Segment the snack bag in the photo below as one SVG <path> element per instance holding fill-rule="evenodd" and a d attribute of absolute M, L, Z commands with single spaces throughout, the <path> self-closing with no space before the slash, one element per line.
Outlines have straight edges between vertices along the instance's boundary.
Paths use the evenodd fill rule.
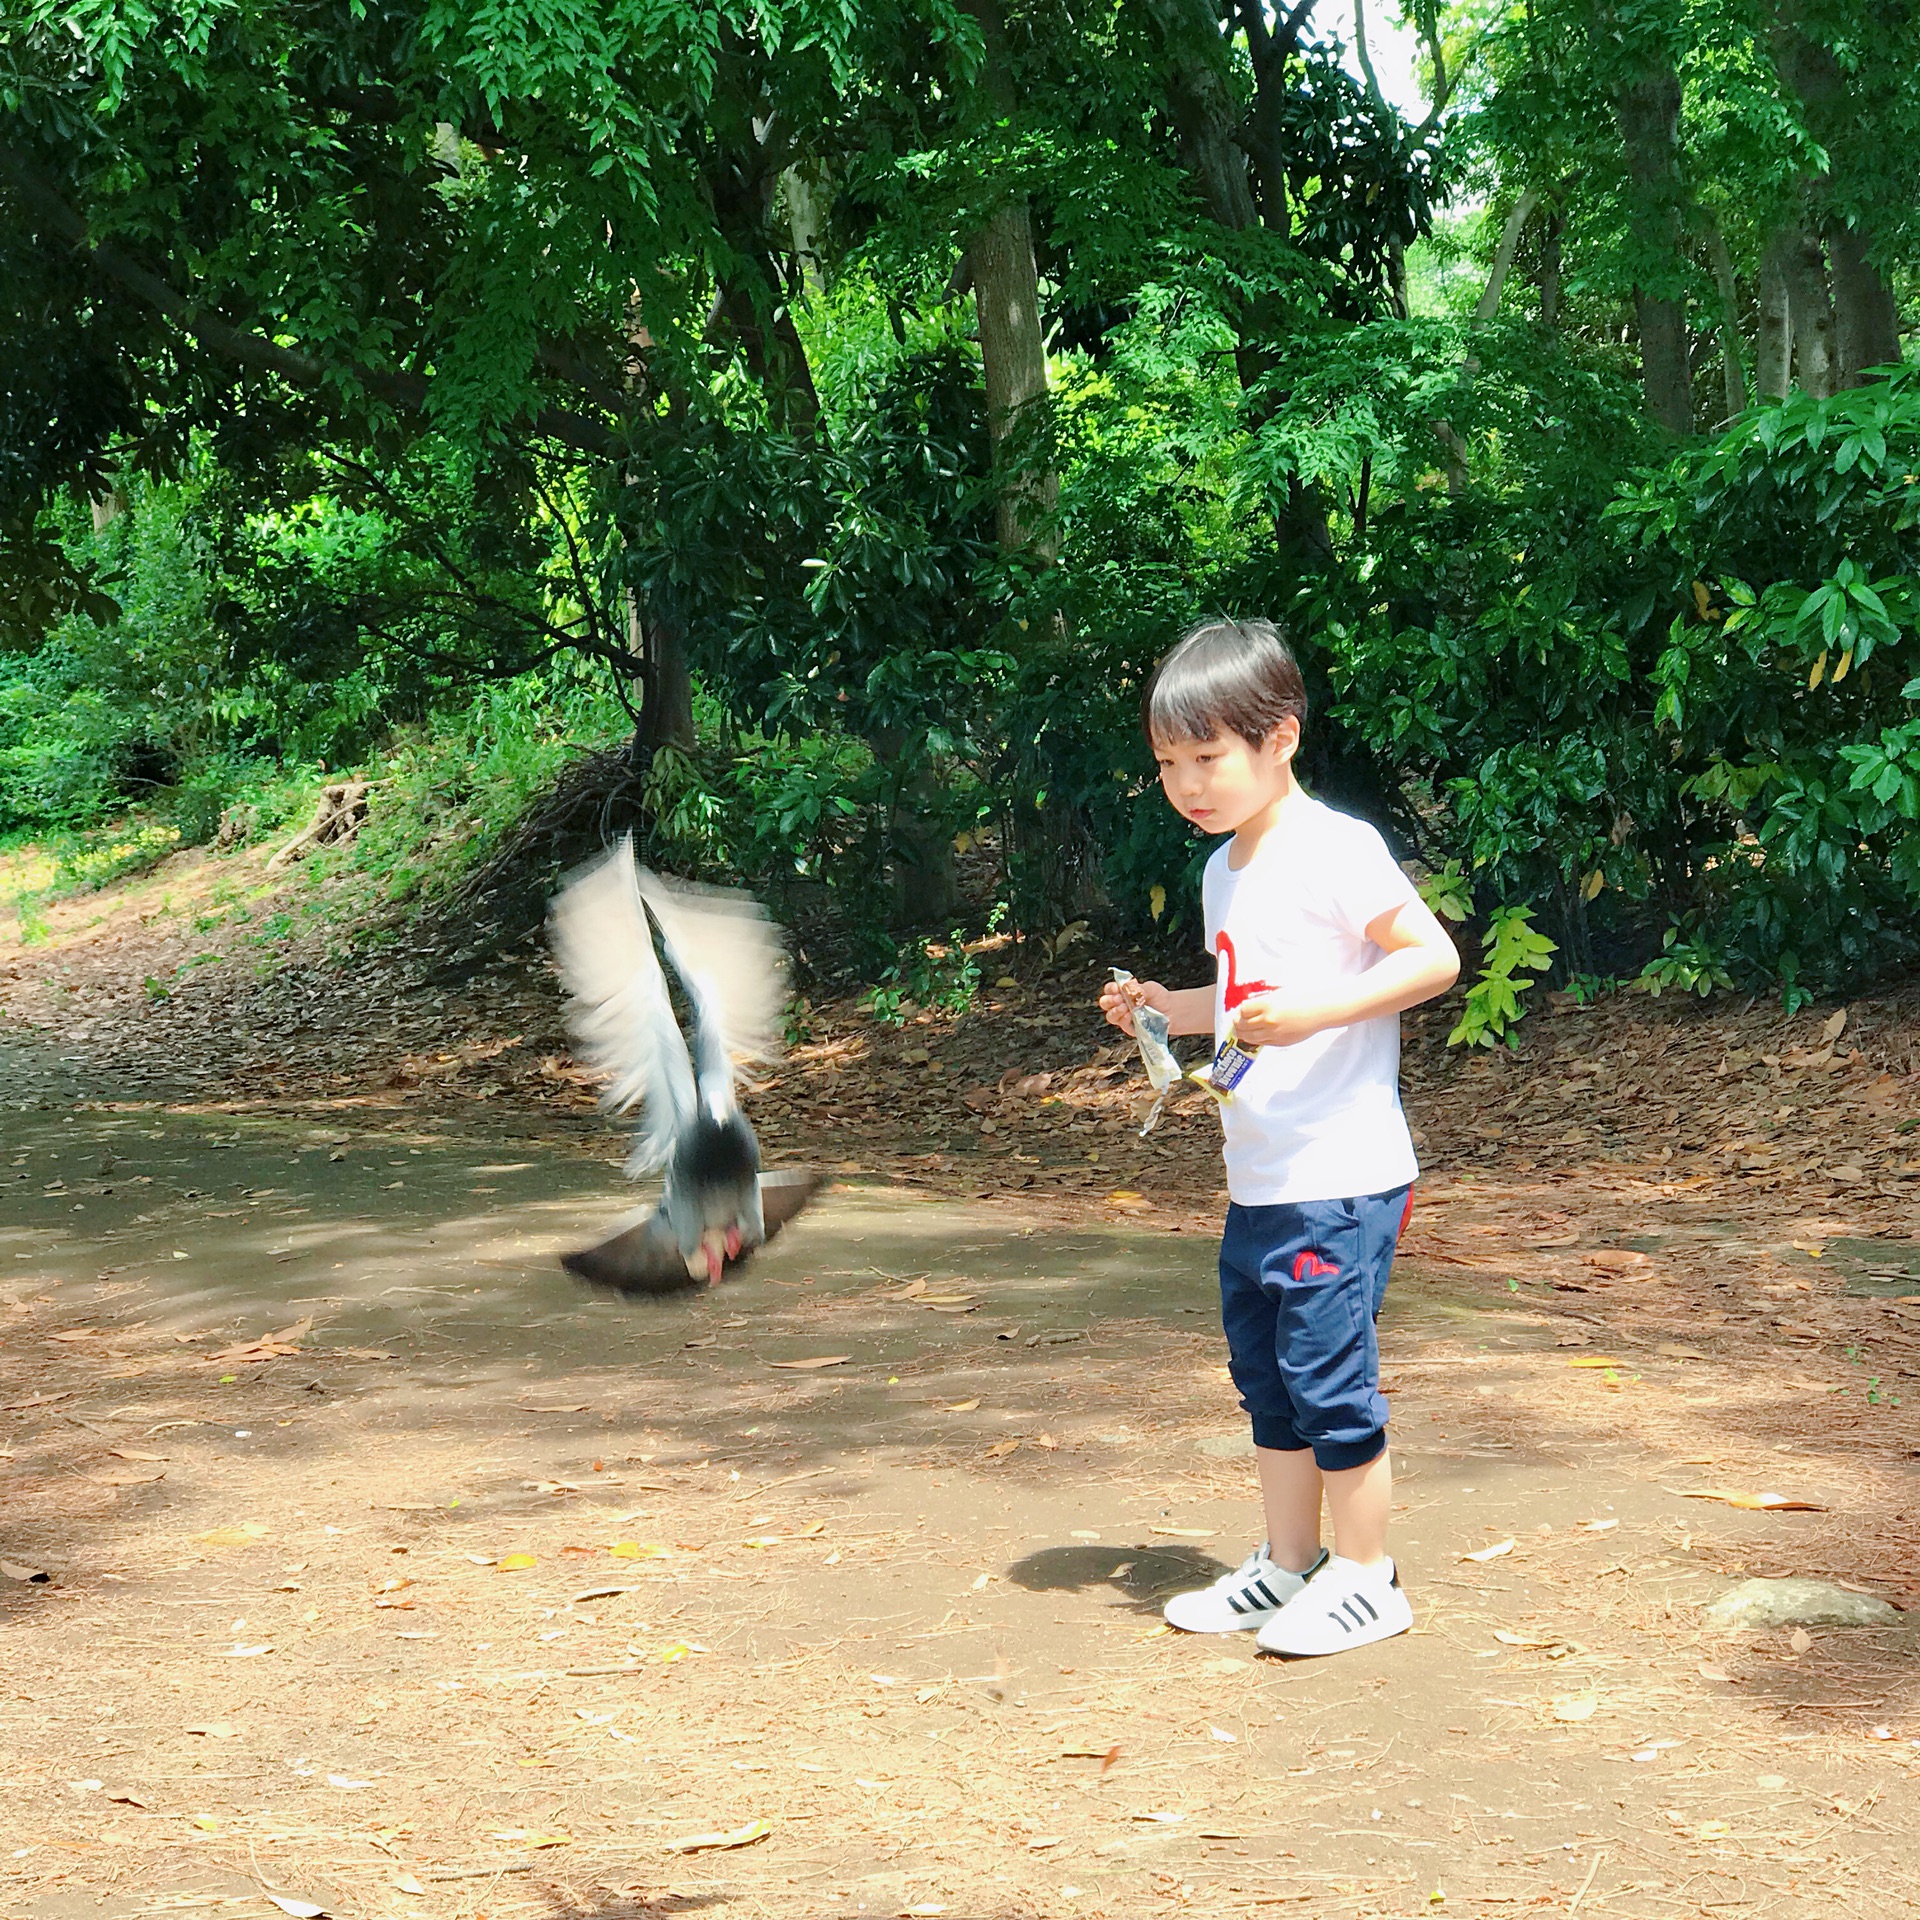
<path fill-rule="evenodd" d="M 1231 1099 L 1235 1090 L 1254 1062 L 1258 1049 L 1250 1048 L 1239 1041 L 1230 1025 L 1225 1037 L 1207 1065 L 1191 1069 L 1186 1076 L 1200 1086 L 1223 1105 Z"/>

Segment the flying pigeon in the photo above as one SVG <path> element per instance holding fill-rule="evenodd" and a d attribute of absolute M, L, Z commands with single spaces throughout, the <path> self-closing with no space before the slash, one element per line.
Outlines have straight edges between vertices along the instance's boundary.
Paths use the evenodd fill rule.
<path fill-rule="evenodd" d="M 639 866 L 629 837 L 573 878 L 552 904 L 550 933 L 584 1056 L 609 1076 L 601 1105 L 614 1113 L 641 1107 L 641 1124 L 625 1166 L 631 1178 L 664 1169 L 664 1189 L 655 1209 L 597 1246 L 563 1256 L 563 1265 L 583 1280 L 630 1295 L 671 1293 L 720 1280 L 799 1212 L 823 1183 L 823 1175 L 800 1171 L 761 1172 L 758 1141 L 736 1098 L 734 1057 L 769 1059 L 777 1052 L 786 974 L 779 933 L 758 904 L 742 893 L 671 884 Z M 661 955 L 680 985 L 691 1016 L 691 1049 L 675 1012 Z"/>

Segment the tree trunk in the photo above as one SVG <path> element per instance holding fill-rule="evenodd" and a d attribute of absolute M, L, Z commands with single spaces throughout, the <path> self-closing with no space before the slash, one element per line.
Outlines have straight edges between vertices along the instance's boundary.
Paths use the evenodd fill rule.
<path fill-rule="evenodd" d="M 1791 257 L 1798 230 L 1789 222 L 1783 222 L 1770 238 L 1761 260 L 1756 348 L 1756 385 L 1762 400 L 1783 400 L 1791 387 L 1792 342 L 1791 321 Z"/>
<path fill-rule="evenodd" d="M 1690 433 L 1694 422 L 1685 312 L 1683 265 L 1680 252 L 1682 184 L 1678 164 L 1678 127 L 1681 97 L 1679 78 L 1669 65 L 1650 61 L 1618 90 L 1616 106 L 1633 193 L 1630 226 L 1637 260 L 1633 294 L 1640 342 L 1644 399 L 1651 416 L 1675 433 Z"/>
<path fill-rule="evenodd" d="M 989 431 L 997 467 L 1002 463 L 1004 444 L 1018 423 L 1022 410 L 1047 392 L 1047 368 L 1040 319 L 1036 264 L 1029 209 L 1023 201 L 1000 208 L 970 241 L 969 250 L 987 401 Z M 1015 552 L 1030 545 L 1030 521 L 1050 511 L 1058 497 L 1058 476 L 1048 474 L 1004 478 L 996 502 L 996 529 L 1002 549 Z M 1041 549 L 1047 559 L 1054 557 L 1051 545 Z"/>
<path fill-rule="evenodd" d="M 805 350 L 792 317 L 791 302 L 804 282 L 804 267 L 794 262 L 791 229 L 776 216 L 782 175 L 778 158 L 785 137 L 776 118 L 744 117 L 720 121 L 701 174 L 728 257 L 716 267 L 714 321 L 724 321 L 766 398 L 773 420 L 791 432 L 811 434 L 820 408 Z M 737 37 L 723 29 L 720 46 L 723 63 L 744 58 Z"/>
<path fill-rule="evenodd" d="M 1160 43 L 1170 115 L 1178 132 L 1182 162 L 1208 215 L 1221 226 L 1239 232 L 1255 225 L 1256 212 L 1248 180 L 1247 157 L 1235 138 L 1241 114 L 1232 90 L 1228 52 L 1213 0 L 1145 0 L 1145 12 Z"/>
<path fill-rule="evenodd" d="M 1787 256 L 1796 384 L 1816 398 L 1829 397 L 1833 390 L 1834 350 L 1834 312 L 1824 253 L 1818 235 L 1803 223 L 1793 235 Z"/>
<path fill-rule="evenodd" d="M 1286 237 L 1292 231 L 1287 170 L 1289 85 L 1285 66 L 1295 49 L 1313 0 L 1285 9 L 1285 0 L 1269 14 L 1267 0 L 1231 0 L 1246 37 L 1248 54 L 1255 81 L 1255 101 L 1242 139 L 1252 160 L 1260 217 L 1268 228 Z"/>
<path fill-rule="evenodd" d="M 629 646 L 644 662 L 641 715 L 635 742 L 644 755 L 665 746 L 687 752 L 696 742 L 691 679 L 686 653 L 684 626 L 669 594 L 658 592 L 648 595 L 643 619 L 638 595 L 628 594 Z"/>
<path fill-rule="evenodd" d="M 1538 275 L 1539 308 L 1541 325 L 1550 332 L 1557 332 L 1561 317 L 1563 293 L 1563 242 L 1566 217 L 1557 209 L 1549 213 L 1541 241 Z"/>
<path fill-rule="evenodd" d="M 91 500 L 92 529 L 97 536 L 129 510 L 129 497 L 122 487 L 116 485 Z"/>
<path fill-rule="evenodd" d="M 1230 53 L 1213 0 L 1146 0 L 1147 11 L 1159 38 L 1169 114 L 1180 134 L 1180 154 L 1198 198 L 1216 223 L 1234 232 L 1249 230 L 1259 222 L 1241 130 L 1241 113 L 1233 91 Z M 1243 389 L 1254 386 L 1266 368 L 1262 354 L 1242 338 L 1235 348 L 1236 369 Z"/>
<path fill-rule="evenodd" d="M 1865 235 L 1836 221 L 1827 232 L 1835 312 L 1836 377 L 1839 388 L 1859 387 L 1870 369 L 1899 362 L 1901 356 L 1898 312 L 1893 293 L 1868 257 Z"/>
<path fill-rule="evenodd" d="M 1796 280 L 1794 321 L 1797 352 L 1805 339 L 1806 363 L 1799 378 L 1807 390 L 1823 393 L 1859 384 L 1867 369 L 1900 359 L 1897 309 L 1891 291 L 1868 257 L 1875 239 L 1872 231 L 1830 211 L 1831 176 L 1823 175 L 1805 182 L 1802 222 L 1811 259 L 1818 259 L 1822 228 L 1831 262 L 1831 280 L 1822 266 L 1818 276 L 1817 311 L 1808 316 L 1804 336 L 1798 306 L 1799 284 L 1812 285 L 1811 261 L 1803 259 Z M 1833 49 L 1810 35 L 1801 21 L 1804 0 L 1783 0 L 1773 26 L 1773 52 L 1778 72 L 1801 101 L 1812 138 L 1830 148 L 1846 134 L 1848 119 L 1860 112 L 1856 92 Z M 1818 385 L 1809 375 L 1809 367 L 1822 375 Z"/>
<path fill-rule="evenodd" d="M 998 208 L 968 242 L 967 257 L 975 300 L 991 445 L 997 470 L 1007 459 L 1006 441 L 1020 423 L 1021 411 L 1047 392 L 1047 372 L 1030 210 L 1024 199 Z M 1010 121 L 1019 109 L 999 0 L 961 0 L 981 28 L 984 56 L 977 85 L 982 102 L 995 124 Z M 1003 552 L 1023 551 L 1031 542 L 1030 521 L 1050 511 L 1058 496 L 1058 477 L 1051 473 L 1000 478 L 996 503 L 996 534 Z M 1036 549 L 1051 561 L 1051 545 Z"/>
<path fill-rule="evenodd" d="M 941 789 L 933 767 L 920 759 L 899 779 L 889 825 L 892 922 L 899 927 L 943 927 L 961 902 L 952 839 L 941 816 Z M 879 728 L 869 737 L 869 745 L 885 766 L 899 767 L 911 760 L 913 743 L 901 728 Z"/>
<path fill-rule="evenodd" d="M 1727 419 L 1732 420 L 1746 409 L 1747 390 L 1738 319 L 1738 292 L 1736 275 L 1729 248 L 1718 222 L 1714 221 L 1709 227 L 1708 246 L 1721 307 L 1718 325 Z"/>
<path fill-rule="evenodd" d="M 815 297 L 825 293 L 827 283 L 820 244 L 826 228 L 829 187 L 798 167 L 790 167 L 781 175 L 780 189 L 795 257 L 806 292 Z"/>

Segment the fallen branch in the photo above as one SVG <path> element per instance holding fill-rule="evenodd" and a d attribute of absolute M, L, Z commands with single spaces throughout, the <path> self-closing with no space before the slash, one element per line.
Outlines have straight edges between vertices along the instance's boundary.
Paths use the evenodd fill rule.
<path fill-rule="evenodd" d="M 298 835 L 281 848 L 267 862 L 266 873 L 278 873 L 316 846 L 350 844 L 368 817 L 368 798 L 371 782 L 360 780 L 332 784 L 325 787 L 311 823 Z"/>

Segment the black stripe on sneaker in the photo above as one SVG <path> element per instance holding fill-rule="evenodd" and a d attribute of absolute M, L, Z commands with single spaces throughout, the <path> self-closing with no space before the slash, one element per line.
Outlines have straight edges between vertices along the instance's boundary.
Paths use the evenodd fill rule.
<path fill-rule="evenodd" d="M 1326 1616 L 1350 1636 L 1354 1630 L 1353 1626 L 1339 1611 L 1329 1610 Z"/>
<path fill-rule="evenodd" d="M 1352 1596 L 1352 1601 L 1365 1609 L 1370 1621 L 1377 1621 L 1379 1617 L 1377 1610 L 1363 1593 L 1357 1593 Z"/>
<path fill-rule="evenodd" d="M 1241 1595 L 1229 1594 L 1227 1598 L 1230 1608 L 1237 1614 L 1243 1614 L 1251 1609 L 1247 1604 L 1243 1604 Z"/>
<path fill-rule="evenodd" d="M 1266 1606 L 1277 1608 L 1281 1603 L 1262 1578 L 1256 1578 L 1245 1591 L 1258 1594 Z"/>

